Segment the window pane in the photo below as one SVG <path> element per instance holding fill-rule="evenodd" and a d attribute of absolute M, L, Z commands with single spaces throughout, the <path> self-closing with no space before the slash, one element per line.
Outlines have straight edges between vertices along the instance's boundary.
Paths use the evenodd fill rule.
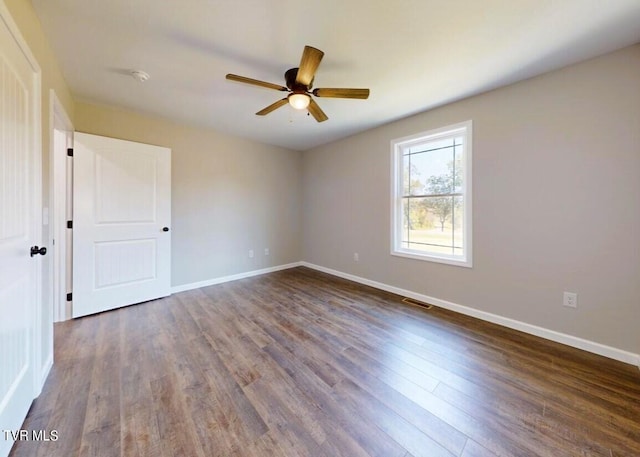
<path fill-rule="evenodd" d="M 433 220 L 433 225 L 443 231 L 446 226 L 451 227 L 452 213 L 452 197 L 429 197 L 425 199 L 425 205 L 432 216 Z"/>
<path fill-rule="evenodd" d="M 454 254 L 454 242 L 456 247 L 461 247 L 461 230 L 454 230 L 452 223 L 453 197 L 425 197 L 421 198 L 405 198 L 403 206 L 403 224 L 401 238 L 401 247 L 424 252 L 450 255 Z"/>
<path fill-rule="evenodd" d="M 454 197 L 454 201 L 452 222 L 454 234 L 454 245 L 456 249 L 454 253 L 456 255 L 463 255 L 464 241 L 464 202 L 463 197 Z"/>
<path fill-rule="evenodd" d="M 408 183 L 410 178 L 409 169 L 409 156 L 405 155 L 404 155 L 402 161 L 403 159 L 402 170 L 403 168 L 402 181 L 402 194 L 403 196 L 408 194 L 408 188 L 409 190 Z"/>
<path fill-rule="evenodd" d="M 463 193 L 464 189 L 464 172 L 462 164 L 463 162 L 463 148 L 460 146 L 456 146 L 454 150 L 454 156 L 455 158 L 452 162 L 450 170 L 452 174 L 453 192 L 456 193 Z"/>
<path fill-rule="evenodd" d="M 430 228 L 433 226 L 429 212 L 425 204 L 425 198 L 406 198 L 404 208 L 404 236 L 403 240 L 408 240 L 407 231 L 416 230 L 422 230 Z"/>
<path fill-rule="evenodd" d="M 424 189 L 424 185 L 421 180 L 421 175 L 413 159 L 414 156 L 406 155 L 403 158 L 403 175 L 402 179 L 403 195 L 419 195 L 423 193 Z"/>
<path fill-rule="evenodd" d="M 453 192 L 454 178 L 454 150 L 452 140 L 449 140 L 449 147 L 411 155 L 411 162 L 415 167 L 421 183 L 421 190 L 413 194 L 448 194 Z"/>

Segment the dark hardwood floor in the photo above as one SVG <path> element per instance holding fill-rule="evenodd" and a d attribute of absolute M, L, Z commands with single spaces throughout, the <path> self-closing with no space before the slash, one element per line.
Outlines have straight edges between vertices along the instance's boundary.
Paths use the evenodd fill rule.
<path fill-rule="evenodd" d="M 11 457 L 134 456 L 238 457 L 319 456 L 439 457 L 534 456 L 640 456 L 640 371 L 634 367 L 440 309 L 425 310 L 401 303 L 400 297 L 304 268 L 295 269 L 186 292 L 163 299 L 55 325 L 55 364 L 40 397 L 34 403 L 23 428 L 58 432 L 56 442 L 17 441 Z"/>

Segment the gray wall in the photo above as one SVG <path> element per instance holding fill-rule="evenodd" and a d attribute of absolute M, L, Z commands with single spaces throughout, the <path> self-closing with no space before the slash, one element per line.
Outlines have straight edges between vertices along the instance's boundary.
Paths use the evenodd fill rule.
<path fill-rule="evenodd" d="M 632 352 L 640 351 L 640 44 L 595 59 L 389 124 L 323 147 L 303 153 L 303 259 L 308 262 Z M 473 119 L 473 269 L 425 262 L 390 256 L 390 139 Z M 561 306 L 563 290 L 579 293 L 577 310 Z M 353 262 L 353 252 L 360 254 L 360 262 Z"/>
<path fill-rule="evenodd" d="M 75 106 L 75 127 L 78 131 L 168 147 L 172 149 L 172 285 L 177 286 L 299 261 L 301 257 L 301 153 L 250 141 L 208 130 L 188 127 L 164 120 L 112 108 L 78 102 Z M 252 248 L 256 256 L 250 260 L 247 252 Z M 270 256 L 264 256 L 264 248 L 269 248 Z"/>

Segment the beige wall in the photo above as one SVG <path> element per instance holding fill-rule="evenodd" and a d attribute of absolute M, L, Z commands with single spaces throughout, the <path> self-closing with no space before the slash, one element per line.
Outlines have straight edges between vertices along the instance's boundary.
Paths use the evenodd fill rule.
<path fill-rule="evenodd" d="M 42 73 L 43 145 L 48 153 L 49 121 L 49 90 L 53 88 L 69 116 L 73 119 L 73 100 L 65 81 L 56 58 L 42 29 L 38 18 L 29 0 L 3 0 L 34 56 L 40 65 Z"/>
<path fill-rule="evenodd" d="M 636 353 L 640 350 L 640 44 L 624 50 L 405 119 L 304 153 L 303 164 L 304 207 L 303 214 L 303 259 L 308 262 Z M 473 270 L 390 256 L 390 139 L 473 119 Z M 563 290 L 578 292 L 578 309 L 561 307 Z M 358 264 L 352 260 L 354 251 L 361 255 Z"/>
<path fill-rule="evenodd" d="M 298 261 L 301 256 L 300 246 L 301 232 L 301 153 L 237 138 L 212 131 L 184 126 L 165 120 L 112 108 L 77 102 L 75 109 L 75 126 L 78 131 L 168 147 L 172 149 L 172 285 L 177 286 Z M 247 252 L 254 249 L 255 257 L 250 259 Z M 264 248 L 269 248 L 270 256 L 264 256 Z"/>

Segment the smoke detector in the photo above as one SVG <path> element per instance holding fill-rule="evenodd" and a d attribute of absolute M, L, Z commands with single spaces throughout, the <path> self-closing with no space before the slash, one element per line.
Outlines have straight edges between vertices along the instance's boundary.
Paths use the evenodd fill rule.
<path fill-rule="evenodd" d="M 145 82 L 150 78 L 149 74 L 141 70 L 132 70 L 130 73 L 132 77 L 136 80 L 141 83 Z"/>

